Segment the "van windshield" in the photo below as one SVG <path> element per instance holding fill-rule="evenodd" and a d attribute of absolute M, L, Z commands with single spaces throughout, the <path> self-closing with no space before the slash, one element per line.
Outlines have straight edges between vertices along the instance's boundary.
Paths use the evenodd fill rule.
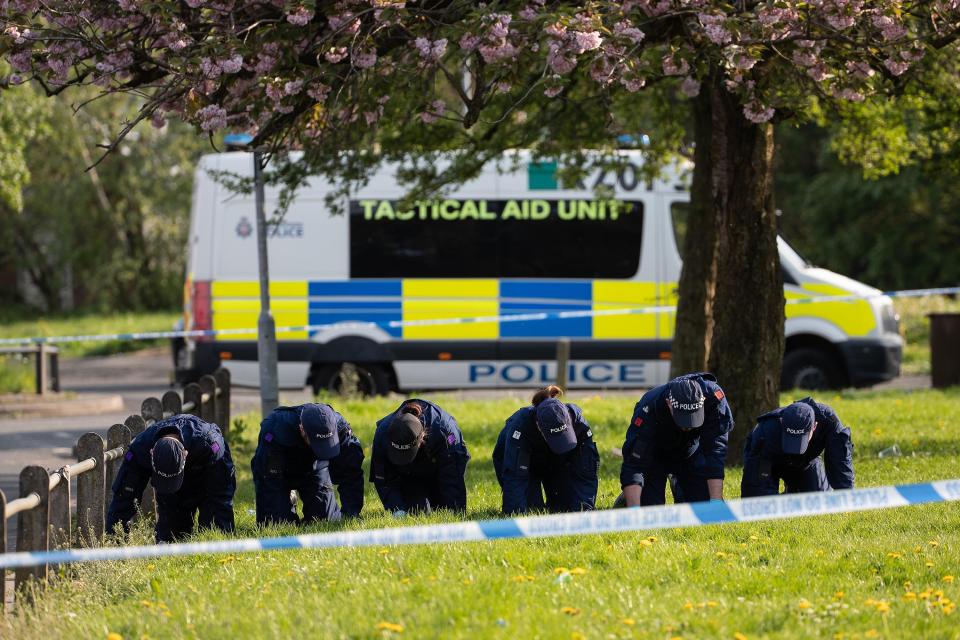
<path fill-rule="evenodd" d="M 783 237 L 778 235 L 777 240 L 781 261 L 785 262 L 795 268 L 800 270 L 813 267 L 814 265 L 799 254 Z"/>

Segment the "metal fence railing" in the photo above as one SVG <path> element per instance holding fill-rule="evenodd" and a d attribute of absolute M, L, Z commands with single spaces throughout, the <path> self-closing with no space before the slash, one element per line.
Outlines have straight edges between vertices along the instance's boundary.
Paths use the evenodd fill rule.
<path fill-rule="evenodd" d="M 123 423 L 109 427 L 106 443 L 98 433 L 86 433 L 79 438 L 76 447 L 77 462 L 51 472 L 41 466 L 31 465 L 24 468 L 19 475 L 20 497 L 9 502 L 0 490 L 0 554 L 7 552 L 7 521 L 17 516 L 16 551 L 42 551 L 73 546 L 95 546 L 103 540 L 108 499 L 112 499 L 112 485 L 131 440 L 157 420 L 181 413 L 190 413 L 219 426 L 226 440 L 230 423 L 230 373 L 222 367 L 212 375 L 205 375 L 198 382 L 185 385 L 182 396 L 174 390 L 168 391 L 159 399 L 151 396 L 142 402 L 140 415 L 131 415 Z M 49 566 L 44 565 L 15 569 L 14 596 L 21 593 L 25 585 L 32 581 L 42 583 L 48 579 Z M 148 486 L 139 506 L 146 517 L 155 517 L 155 498 L 152 486 Z M 6 570 L 0 568 L 0 608 L 6 606 Z M 71 483 L 76 478 L 76 509 L 72 512 Z"/>

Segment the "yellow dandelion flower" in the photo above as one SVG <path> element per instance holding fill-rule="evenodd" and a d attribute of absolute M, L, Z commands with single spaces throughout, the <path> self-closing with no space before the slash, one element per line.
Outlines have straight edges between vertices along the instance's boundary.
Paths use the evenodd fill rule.
<path fill-rule="evenodd" d="M 930 540 L 929 542 L 928 540 L 928 545 L 932 547 L 938 547 L 940 543 L 939 542 L 938 540 Z"/>
<path fill-rule="evenodd" d="M 671 635 L 670 640 L 683 640 L 682 636 L 672 636 Z"/>
<path fill-rule="evenodd" d="M 740 632 L 735 632 L 733 638 L 734 636 L 734 640 L 748 640 L 746 635 Z"/>
<path fill-rule="evenodd" d="M 152 564 L 148 564 L 146 567 L 147 570 L 154 570 L 156 566 L 157 565 L 150 563 Z"/>
<path fill-rule="evenodd" d="M 920 598 L 924 600 L 928 600 L 932 594 L 931 590 L 930 589 L 926 589 L 918 594 Z"/>
<path fill-rule="evenodd" d="M 890 610 L 890 605 L 883 600 L 876 605 L 876 609 L 879 613 L 884 614 L 888 613 Z"/>
<path fill-rule="evenodd" d="M 587 573 L 587 569 L 580 567 L 575 567 L 570 570 L 570 574 L 573 575 L 583 575 Z"/>
<path fill-rule="evenodd" d="M 901 558 L 902 556 L 903 555 L 899 552 L 887 552 L 887 557 L 895 559 Z"/>
<path fill-rule="evenodd" d="M 632 626 L 636 623 L 635 619 L 631 618 L 622 618 L 621 623 L 628 626 Z"/>
<path fill-rule="evenodd" d="M 717 558 L 724 558 L 728 555 L 724 552 L 722 551 L 717 551 L 715 554 Z"/>
<path fill-rule="evenodd" d="M 901 598 L 905 601 L 911 601 L 916 600 L 917 597 L 915 593 L 911 591 L 907 591 Z"/>
<path fill-rule="evenodd" d="M 638 541 L 641 546 L 648 547 L 652 546 L 653 543 L 647 539 L 642 539 Z"/>
<path fill-rule="evenodd" d="M 510 579 L 515 582 L 520 582 L 533 581 L 535 577 L 527 575 L 521 575 L 514 576 Z"/>
<path fill-rule="evenodd" d="M 582 633 L 576 632 L 572 632 L 571 635 L 571 640 L 586 640 L 586 635 L 585 637 Z"/>
<path fill-rule="evenodd" d="M 650 535 L 645 539 L 651 543 L 657 542 L 656 541 L 659 539 L 655 536 Z"/>
<path fill-rule="evenodd" d="M 405 577 L 401 579 L 401 583 L 404 584 L 410 584 L 410 580 L 411 581 L 409 577 Z"/>
<path fill-rule="evenodd" d="M 385 621 L 381 621 L 376 625 L 376 629 L 380 631 L 384 631 L 398 633 L 402 633 L 404 629 L 403 625 L 389 622 Z"/>
<path fill-rule="evenodd" d="M 914 547 L 914 552 L 917 553 L 921 553 L 923 548 L 919 545 L 918 545 Z"/>
<path fill-rule="evenodd" d="M 945 615 L 949 615 L 953 613 L 953 612 L 956 608 L 955 604 L 951 602 L 951 603 L 947 604 L 942 607 L 942 610 Z"/>
<path fill-rule="evenodd" d="M 874 638 L 879 637 L 879 636 L 878 632 L 874 629 L 869 629 L 863 634 L 867 638 Z"/>
<path fill-rule="evenodd" d="M 468 585 L 473 584 L 473 580 L 470 578 L 466 578 L 462 581 L 464 585 Z"/>
<path fill-rule="evenodd" d="M 561 567 L 557 567 L 554 569 L 554 573 L 558 575 L 560 574 L 569 572 L 569 570 L 567 567 L 559 566 Z"/>
<path fill-rule="evenodd" d="M 566 606 L 561 608 L 561 612 L 567 615 L 571 616 L 575 616 L 581 614 L 581 609 L 574 607 Z"/>
<path fill-rule="evenodd" d="M 381 555 L 385 555 L 389 553 L 389 549 L 381 549 L 378 553 Z"/>
<path fill-rule="evenodd" d="M 908 580 L 906 581 L 905 581 L 903 585 L 905 589 L 909 590 L 912 589 L 912 582 Z"/>
<path fill-rule="evenodd" d="M 843 598 L 844 596 L 844 592 L 839 590 L 834 593 L 834 599 L 839 600 Z"/>
<path fill-rule="evenodd" d="M 114 632 L 109 632 L 107 636 L 107 640 L 123 640 L 123 636 L 121 634 Z"/>
<path fill-rule="evenodd" d="M 754 534 L 749 536 L 749 539 L 755 541 L 759 540 L 759 537 L 756 535 Z"/>
<path fill-rule="evenodd" d="M 707 607 L 713 608 L 718 606 L 718 603 L 715 601 L 707 601 L 706 604 Z"/>
<path fill-rule="evenodd" d="M 944 576 L 943 577 L 943 582 L 950 584 L 954 583 L 954 576 L 952 575 L 946 575 Z"/>
<path fill-rule="evenodd" d="M 879 428 L 875 428 L 872 435 L 879 436 L 882 434 L 882 430 Z"/>
<path fill-rule="evenodd" d="M 683 605 L 683 609 L 686 610 L 692 610 L 694 607 L 693 603 L 692 603 L 688 601 Z"/>
<path fill-rule="evenodd" d="M 811 608 L 812 604 L 808 601 L 805 599 L 801 599 L 799 603 L 798 602 L 798 607 L 802 610 L 806 610 Z"/>
<path fill-rule="evenodd" d="M 924 564 L 927 568 L 931 568 L 934 567 L 934 563 L 932 561 L 928 561 Z"/>

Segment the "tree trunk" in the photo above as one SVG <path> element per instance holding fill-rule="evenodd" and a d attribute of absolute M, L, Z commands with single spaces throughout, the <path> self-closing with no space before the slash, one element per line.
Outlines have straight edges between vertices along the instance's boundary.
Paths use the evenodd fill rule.
<path fill-rule="evenodd" d="M 674 361 L 685 366 L 675 373 L 700 369 L 701 364 L 716 375 L 732 408 L 737 426 L 729 439 L 728 464 L 740 463 L 744 439 L 758 415 L 777 406 L 779 381 L 784 345 L 784 300 L 776 238 L 776 223 L 772 194 L 773 127 L 769 124 L 754 124 L 745 119 L 741 104 L 728 93 L 719 77 L 704 82 L 695 107 L 697 146 L 690 217 L 686 237 L 683 273 L 681 277 Z"/>

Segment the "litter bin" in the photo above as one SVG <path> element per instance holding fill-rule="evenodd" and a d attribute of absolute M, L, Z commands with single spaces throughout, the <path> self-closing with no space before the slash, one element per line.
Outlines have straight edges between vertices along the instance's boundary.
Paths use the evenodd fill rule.
<path fill-rule="evenodd" d="M 928 315 L 930 322 L 930 335 L 932 386 L 938 388 L 960 385 L 960 313 L 934 313 Z"/>

